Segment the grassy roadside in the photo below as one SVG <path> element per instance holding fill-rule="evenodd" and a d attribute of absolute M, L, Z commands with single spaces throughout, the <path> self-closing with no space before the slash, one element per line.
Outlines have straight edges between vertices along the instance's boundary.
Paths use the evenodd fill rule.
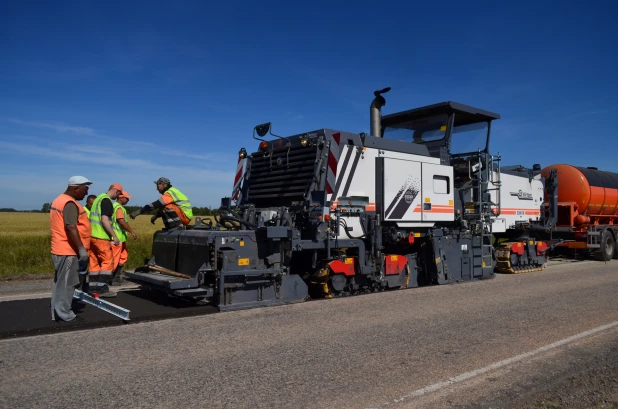
<path fill-rule="evenodd" d="M 0 280 L 21 280 L 45 278 L 53 277 L 53 266 L 51 260 L 50 248 L 49 215 L 40 213 L 0 213 Z M 138 236 L 137 240 L 133 240 L 130 236 L 127 242 L 129 257 L 126 268 L 133 268 L 143 264 L 144 258 L 150 257 L 151 253 L 152 236 L 156 230 L 163 227 L 161 219 L 158 219 L 155 225 L 150 224 L 150 216 L 144 215 L 128 221 Z"/>

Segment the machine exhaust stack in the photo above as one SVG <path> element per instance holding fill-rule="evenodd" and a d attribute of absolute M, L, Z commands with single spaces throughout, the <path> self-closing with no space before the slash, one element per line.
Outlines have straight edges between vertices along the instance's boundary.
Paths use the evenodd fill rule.
<path fill-rule="evenodd" d="M 381 94 L 388 92 L 392 88 L 388 87 L 381 90 L 374 91 L 375 97 L 370 106 L 370 135 L 378 137 L 381 137 L 381 108 L 386 104 L 386 100 Z"/>

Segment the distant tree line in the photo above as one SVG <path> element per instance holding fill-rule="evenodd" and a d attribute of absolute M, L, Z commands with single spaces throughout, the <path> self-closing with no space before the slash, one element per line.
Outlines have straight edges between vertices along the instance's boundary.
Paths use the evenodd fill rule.
<path fill-rule="evenodd" d="M 0 208 L 0 212 L 19 212 L 34 213 L 38 213 L 42 211 L 38 210 L 18 210 L 11 208 Z"/>

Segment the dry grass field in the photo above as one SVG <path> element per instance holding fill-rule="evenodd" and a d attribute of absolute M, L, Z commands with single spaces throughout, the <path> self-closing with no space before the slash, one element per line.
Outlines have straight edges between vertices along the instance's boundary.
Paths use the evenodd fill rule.
<path fill-rule="evenodd" d="M 53 277 L 54 270 L 51 260 L 50 247 L 49 214 L 37 213 L 0 213 L 0 280 L 39 278 Z M 127 243 L 129 254 L 129 259 L 125 268 L 129 269 L 143 264 L 145 258 L 150 257 L 152 238 L 155 231 L 163 227 L 162 220 L 158 219 L 155 225 L 150 224 L 150 215 L 144 215 L 128 221 L 138 236 L 136 241 L 129 236 Z"/>

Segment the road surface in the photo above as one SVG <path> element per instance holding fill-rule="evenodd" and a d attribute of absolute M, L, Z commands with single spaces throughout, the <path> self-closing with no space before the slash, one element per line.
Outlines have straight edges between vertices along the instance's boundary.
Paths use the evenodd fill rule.
<path fill-rule="evenodd" d="M 618 407 L 618 262 L 557 264 L 542 272 L 517 275 L 497 275 L 494 280 L 413 289 L 261 309 L 215 314 L 37 336 L 0 340 L 0 407 L 62 407 L 201 408 L 449 408 Z"/>

